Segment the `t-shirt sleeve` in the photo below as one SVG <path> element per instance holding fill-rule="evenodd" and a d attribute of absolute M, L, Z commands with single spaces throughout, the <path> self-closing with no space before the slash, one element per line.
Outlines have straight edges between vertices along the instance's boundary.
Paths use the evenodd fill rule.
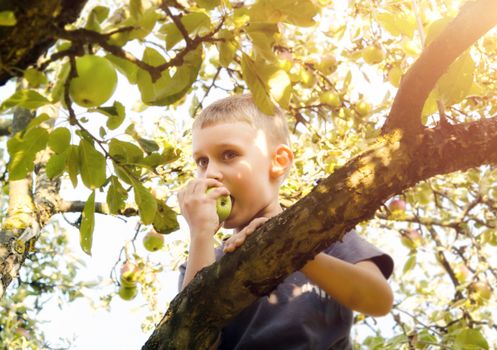
<path fill-rule="evenodd" d="M 373 262 L 378 266 L 385 278 L 389 278 L 393 271 L 394 263 L 392 257 L 379 249 L 361 237 L 353 230 L 352 230 L 345 234 L 342 240 L 335 243 L 324 251 L 325 253 L 340 259 L 354 264 L 365 260 L 369 260 Z"/>

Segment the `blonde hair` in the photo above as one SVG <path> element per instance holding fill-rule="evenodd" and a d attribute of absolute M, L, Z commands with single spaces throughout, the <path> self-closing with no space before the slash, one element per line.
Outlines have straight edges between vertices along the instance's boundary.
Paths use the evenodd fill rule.
<path fill-rule="evenodd" d="M 290 146 L 289 133 L 286 116 L 281 109 L 275 107 L 275 114 L 270 116 L 260 111 L 255 104 L 251 94 L 245 94 L 241 95 L 235 95 L 224 98 L 213 103 L 204 109 L 195 119 L 193 123 L 193 129 L 200 128 L 200 129 L 220 123 L 239 122 L 244 122 L 258 129 L 262 129 L 265 133 L 267 138 L 271 143 L 278 144 L 284 143 Z"/>

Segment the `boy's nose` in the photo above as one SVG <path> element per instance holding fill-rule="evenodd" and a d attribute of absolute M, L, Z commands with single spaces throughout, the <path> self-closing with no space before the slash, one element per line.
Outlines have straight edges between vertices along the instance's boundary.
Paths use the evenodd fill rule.
<path fill-rule="evenodd" d="M 214 162 L 209 162 L 205 175 L 207 178 L 211 178 L 219 180 L 222 179 L 222 174 L 220 170 L 216 165 Z"/>

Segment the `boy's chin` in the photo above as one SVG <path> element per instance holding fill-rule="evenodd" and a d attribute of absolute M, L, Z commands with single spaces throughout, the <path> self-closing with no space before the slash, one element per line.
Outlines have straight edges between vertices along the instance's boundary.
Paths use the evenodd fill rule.
<path fill-rule="evenodd" d="M 232 229 L 236 227 L 236 225 L 233 221 L 228 218 L 223 224 L 223 228 L 228 229 Z"/>

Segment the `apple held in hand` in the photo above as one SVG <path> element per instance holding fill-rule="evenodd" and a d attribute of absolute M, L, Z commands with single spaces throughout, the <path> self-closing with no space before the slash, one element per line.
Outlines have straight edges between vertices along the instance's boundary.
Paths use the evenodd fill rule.
<path fill-rule="evenodd" d="M 216 205 L 216 209 L 219 220 L 219 222 L 222 222 L 226 220 L 229 216 L 231 212 L 232 206 L 232 204 L 231 199 L 229 195 L 225 195 L 218 198 L 217 197 Z M 213 187 L 212 187 L 208 189 L 206 193 L 208 193 L 215 188 Z"/>
<path fill-rule="evenodd" d="M 71 80 L 69 91 L 71 97 L 75 103 L 83 107 L 89 108 L 99 106 L 107 101 L 114 93 L 117 83 L 117 74 L 112 64 L 106 59 L 102 57 L 91 55 L 85 55 L 76 59 L 76 67 L 78 76 Z"/>
<path fill-rule="evenodd" d="M 150 230 L 144 237 L 143 240 L 143 244 L 146 250 L 151 251 L 149 252 L 154 252 L 160 249 L 164 246 L 164 239 L 163 235 L 158 233 L 154 230 Z"/>

